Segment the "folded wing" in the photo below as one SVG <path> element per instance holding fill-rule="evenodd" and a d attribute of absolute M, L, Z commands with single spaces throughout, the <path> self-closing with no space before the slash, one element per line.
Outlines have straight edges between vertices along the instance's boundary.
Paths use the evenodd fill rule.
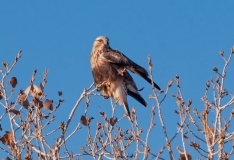
<path fill-rule="evenodd" d="M 131 60 L 126 56 L 122 53 L 114 50 L 110 50 L 110 51 L 102 53 L 102 58 L 106 60 L 111 63 L 118 65 L 121 67 L 124 67 L 128 69 L 132 72 L 140 76 L 146 80 L 147 82 L 151 84 L 151 80 L 148 76 L 148 72 L 142 67 L 137 64 Z M 159 90 L 161 90 L 159 86 L 154 82 L 153 82 L 155 87 Z"/>

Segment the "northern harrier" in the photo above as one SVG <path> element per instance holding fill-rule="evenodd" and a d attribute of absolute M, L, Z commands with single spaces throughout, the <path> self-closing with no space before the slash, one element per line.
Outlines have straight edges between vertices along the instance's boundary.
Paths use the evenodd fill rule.
<path fill-rule="evenodd" d="M 138 91 L 138 89 L 132 77 L 127 70 L 127 69 L 143 78 L 151 84 L 151 80 L 148 76 L 147 71 L 142 67 L 135 63 L 122 53 L 116 50 L 111 49 L 109 45 L 109 40 L 106 36 L 101 36 L 96 38 L 94 42 L 90 59 L 92 71 L 94 82 L 97 88 L 102 91 L 104 98 L 108 98 L 111 97 L 115 99 L 119 103 L 124 106 L 124 108 L 128 115 L 131 122 L 133 118 L 131 118 L 127 100 L 127 95 L 129 95 L 145 106 L 147 106 L 147 104 L 141 96 Z M 154 85 L 158 90 L 162 90 L 155 82 Z"/>

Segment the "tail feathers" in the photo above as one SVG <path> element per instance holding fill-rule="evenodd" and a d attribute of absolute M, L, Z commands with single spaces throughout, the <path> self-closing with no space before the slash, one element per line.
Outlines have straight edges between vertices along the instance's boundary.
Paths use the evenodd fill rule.
<path fill-rule="evenodd" d="M 125 111 L 127 114 L 129 121 L 133 122 L 133 120 L 130 113 L 129 108 L 127 103 L 126 103 L 122 106 L 124 106 Z"/>
<path fill-rule="evenodd" d="M 119 104 L 123 105 L 124 108 L 126 113 L 127 113 L 128 117 L 131 122 L 133 122 L 133 121 L 131 117 L 130 111 L 128 106 L 127 97 L 127 90 L 126 86 L 122 83 L 117 84 L 119 85 L 115 85 L 116 89 L 113 96 L 114 96 L 114 98 Z"/>
<path fill-rule="evenodd" d="M 146 101 L 142 98 L 140 94 L 132 92 L 133 91 L 128 90 L 128 94 L 140 103 L 146 107 L 147 107 L 147 105 Z"/>

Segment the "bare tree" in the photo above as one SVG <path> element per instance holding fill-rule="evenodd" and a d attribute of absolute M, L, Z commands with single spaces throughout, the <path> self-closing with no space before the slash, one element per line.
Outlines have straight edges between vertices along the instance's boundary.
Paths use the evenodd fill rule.
<path fill-rule="evenodd" d="M 0 70 L 2 77 L 0 83 L 0 106 L 4 109 L 0 116 L 1 121 L 5 120 L 9 123 L 10 129 L 6 130 L 6 124 L 2 124 L 0 127 L 5 133 L 0 132 L 1 138 L 0 152 L 4 152 L 9 156 L 5 159 L 14 159 L 18 160 L 24 158 L 29 160 L 35 158 L 44 160 L 71 159 L 75 159 L 89 157 L 95 159 L 137 159 L 141 158 L 146 159 L 172 159 L 191 160 L 195 156 L 188 154 L 188 148 L 192 148 L 197 152 L 201 159 L 205 158 L 210 160 L 217 159 L 230 159 L 233 153 L 233 146 L 234 133 L 229 128 L 234 114 L 234 110 L 232 110 L 229 117 L 225 117 L 223 113 L 234 103 L 234 97 L 230 91 L 225 88 L 226 69 L 234 53 L 234 48 L 232 48 L 228 58 L 226 59 L 222 50 L 220 54 L 224 60 L 224 66 L 221 72 L 215 67 L 213 69 L 217 76 L 215 80 L 211 78 L 206 84 L 205 93 L 201 99 L 205 106 L 203 111 L 199 113 L 196 108 L 192 109 L 192 99 L 184 100 L 180 83 L 180 79 L 177 74 L 174 79 L 168 81 L 165 91 L 156 91 L 153 81 L 152 66 L 151 58 L 148 56 L 148 62 L 152 84 L 152 94 L 149 98 L 154 99 L 156 104 L 152 106 L 150 115 L 148 115 L 150 122 L 144 136 L 142 135 L 143 129 L 139 126 L 136 108 L 132 108 L 132 117 L 133 121 L 127 129 L 116 125 L 128 115 L 118 118 L 115 117 L 116 107 L 116 103 L 111 99 L 112 114 L 108 115 L 101 111 L 99 120 L 95 128 L 91 127 L 93 118 L 86 115 L 89 108 L 90 100 L 93 96 L 102 96 L 92 84 L 82 92 L 79 98 L 71 110 L 66 122 L 54 123 L 57 121 L 55 114 L 64 101 L 62 97 L 62 92 L 58 90 L 59 101 L 48 100 L 45 91 L 47 80 L 48 71 L 44 72 L 41 84 L 35 84 L 35 78 L 38 70 L 34 70 L 28 88 L 24 90 L 14 91 L 17 84 L 17 78 L 13 77 L 9 78 L 9 74 L 16 65 L 21 56 L 21 51 L 19 51 L 12 65 L 7 62 L 3 62 L 4 69 Z M 169 98 L 168 95 L 174 82 L 176 83 L 177 93 L 172 94 L 176 101 L 178 109 L 174 111 L 178 115 L 180 120 L 177 124 L 177 128 L 172 137 L 169 136 L 166 124 L 164 121 L 166 118 L 162 104 Z M 154 139 L 157 135 L 150 134 L 155 127 L 155 117 L 159 117 L 163 133 L 165 140 L 165 145 L 159 146 L 161 149 L 154 153 L 151 149 L 155 147 L 149 144 L 150 139 Z M 86 145 L 77 144 L 80 150 L 76 154 L 68 149 L 67 142 L 77 135 L 74 135 L 82 129 L 87 131 L 87 137 L 82 137 L 88 140 Z M 83 100 L 86 106 L 78 124 L 73 129 L 70 124 L 76 119 L 74 115 Z M 171 144 L 177 138 L 182 142 L 175 147 Z M 52 135 L 56 135 L 57 139 L 51 139 Z M 175 152 L 178 152 L 180 156 L 176 158 Z M 231 143 L 232 148 L 227 147 Z M 6 85 L 9 80 L 10 86 Z M 230 98 L 227 100 L 223 101 L 224 98 Z M 164 151 L 166 147 L 168 152 Z M 13 97 L 18 94 L 17 98 Z"/>

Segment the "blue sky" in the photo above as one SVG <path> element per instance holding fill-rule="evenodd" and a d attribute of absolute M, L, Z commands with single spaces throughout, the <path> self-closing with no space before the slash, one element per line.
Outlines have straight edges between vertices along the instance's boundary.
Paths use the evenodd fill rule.
<path fill-rule="evenodd" d="M 10 76 L 18 77 L 18 85 L 16 90 L 27 88 L 33 69 L 38 69 L 36 84 L 40 83 L 42 79 L 42 71 L 49 70 L 47 89 L 48 98 L 58 100 L 57 91 L 62 90 L 65 102 L 56 114 L 60 121 L 66 121 L 71 109 L 85 87 L 89 86 L 93 81 L 91 73 L 89 58 L 93 42 L 96 37 L 102 35 L 109 37 L 111 48 L 117 49 L 142 66 L 147 68 L 147 56 L 151 54 L 153 65 L 153 71 L 155 80 L 161 88 L 165 89 L 167 84 L 177 73 L 180 77 L 182 90 L 185 99 L 193 98 L 193 106 L 203 111 L 203 105 L 200 100 L 204 93 L 206 81 L 215 76 L 212 70 L 214 65 L 219 68 L 223 65 L 223 61 L 219 54 L 219 50 L 224 50 L 227 56 L 233 44 L 234 30 L 234 2 L 229 1 L 135 1 L 63 1 L 0 1 L 0 60 L 12 63 L 17 52 L 22 49 L 22 57 Z M 179 119 L 173 113 L 177 106 L 174 98 L 168 97 L 163 109 L 166 124 L 171 137 L 176 130 L 175 125 Z M 101 109 L 107 113 L 111 112 L 109 100 L 104 100 L 100 97 L 92 97 L 88 115 L 95 117 L 94 124 L 101 119 L 98 113 Z M 129 97 L 129 105 L 137 107 L 140 125 L 148 124 L 149 120 L 145 119 L 146 114 L 149 118 L 150 107 L 145 108 Z M 147 95 L 152 94 L 150 85 L 134 74 L 133 76 L 139 88 L 146 87 L 141 93 L 150 106 L 156 103 L 152 100 Z M 232 70 L 234 66 L 232 63 L 228 69 L 226 88 L 233 91 L 234 86 Z M 157 152 L 165 142 L 164 137 L 151 142 Z M 156 126 L 153 133 L 162 136 L 162 132 L 158 117 L 156 117 Z M 79 108 L 76 114 L 77 120 L 73 125 L 77 123 L 84 110 L 84 103 Z M 77 137 L 85 137 L 87 132 L 84 128 L 80 133 L 76 134 Z M 118 116 L 125 112 L 122 107 L 117 107 Z M 125 129 L 131 126 L 126 118 L 124 125 Z M 78 152 L 77 147 L 74 143 L 74 148 L 70 147 L 73 153 Z M 191 154 L 197 156 L 196 152 L 189 149 Z M 170 93 L 176 92 L 175 86 Z M 176 141 L 172 146 L 176 148 Z M 80 144 L 84 145 L 82 139 Z"/>

